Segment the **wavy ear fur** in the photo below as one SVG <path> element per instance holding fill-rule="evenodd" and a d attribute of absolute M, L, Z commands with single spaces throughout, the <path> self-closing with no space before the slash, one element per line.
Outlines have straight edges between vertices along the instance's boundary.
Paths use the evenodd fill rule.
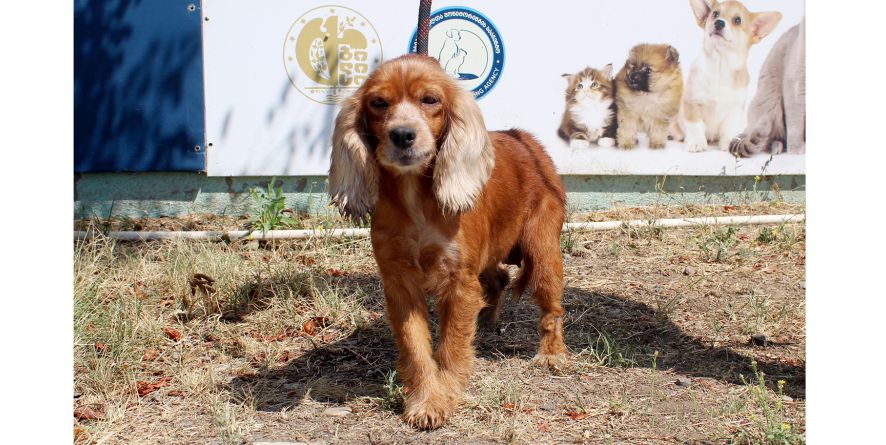
<path fill-rule="evenodd" d="M 365 121 L 361 113 L 362 90 L 359 90 L 342 102 L 342 107 L 336 119 L 332 140 L 331 165 L 329 175 L 329 192 L 332 203 L 337 206 L 342 215 L 350 217 L 354 221 L 361 221 L 366 214 L 372 212 L 378 200 L 378 185 L 379 171 L 372 151 L 365 135 Z"/>
<path fill-rule="evenodd" d="M 487 132 L 479 106 L 471 93 L 457 86 L 448 115 L 448 130 L 441 144 L 436 158 L 433 176 L 433 187 L 435 195 L 444 213 L 458 213 L 468 211 L 472 208 L 490 176 L 495 163 L 495 153 Z"/>

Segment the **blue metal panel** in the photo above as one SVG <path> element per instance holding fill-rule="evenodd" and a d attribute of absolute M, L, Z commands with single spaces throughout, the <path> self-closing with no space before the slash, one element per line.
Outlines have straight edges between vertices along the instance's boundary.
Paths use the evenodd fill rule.
<path fill-rule="evenodd" d="M 75 172 L 142 171 L 205 171 L 205 131 L 200 1 L 196 0 L 75 0 L 74 78 Z"/>

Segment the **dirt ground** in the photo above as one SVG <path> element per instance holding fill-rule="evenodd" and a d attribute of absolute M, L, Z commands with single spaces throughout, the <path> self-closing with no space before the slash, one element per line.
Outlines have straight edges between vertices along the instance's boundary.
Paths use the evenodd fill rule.
<path fill-rule="evenodd" d="M 529 295 L 505 307 L 498 330 L 480 332 L 476 341 L 478 357 L 465 401 L 444 427 L 428 433 L 405 427 L 399 418 L 402 389 L 393 372 L 397 352 L 384 316 L 382 288 L 367 239 L 318 239 L 269 243 L 190 241 L 123 243 L 99 237 L 74 244 L 74 436 L 77 443 L 245 443 L 281 441 L 334 444 L 373 443 L 797 444 L 805 441 L 805 225 L 623 229 L 605 232 L 566 232 L 561 239 L 565 260 L 565 333 L 571 357 L 557 370 L 540 369 L 529 363 L 537 348 L 537 311 Z M 575 221 L 725 214 L 804 213 L 802 206 L 622 209 L 572 217 Z M 244 221 L 167 220 L 166 226 L 237 229 Z M 101 228 L 159 228 L 158 220 L 105 222 Z"/>

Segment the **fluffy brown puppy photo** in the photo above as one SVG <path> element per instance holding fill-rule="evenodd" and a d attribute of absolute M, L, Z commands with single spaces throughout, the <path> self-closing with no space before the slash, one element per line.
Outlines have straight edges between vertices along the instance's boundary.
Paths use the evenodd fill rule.
<path fill-rule="evenodd" d="M 649 138 L 649 148 L 663 148 L 667 142 L 670 124 L 678 114 L 683 88 L 683 79 L 679 61 L 679 54 L 675 48 L 666 44 L 639 44 L 632 48 L 624 65 L 615 78 L 615 98 L 617 106 L 617 147 L 627 150 L 636 146 L 638 132 L 645 132 Z"/>
<path fill-rule="evenodd" d="M 409 54 L 381 64 L 352 96 L 345 100 L 335 123 L 329 180 L 329 195 L 344 215 L 357 219 L 371 213 L 371 244 L 383 283 L 386 313 L 398 346 L 397 374 L 406 389 L 402 418 L 410 425 L 424 429 L 439 428 L 458 405 L 471 377 L 478 316 L 494 324 L 509 277 L 501 265 L 505 261 L 522 265 L 512 293 L 517 298 L 527 288 L 540 308 L 539 330 L 541 337 L 535 362 L 546 367 L 557 363 L 566 352 L 563 336 L 563 261 L 560 250 L 560 231 L 566 216 L 564 187 L 552 161 L 535 137 L 519 129 L 487 133 L 481 111 L 472 94 L 457 84 L 434 58 Z M 433 347 L 427 297 L 435 298 L 439 324 L 439 341 Z"/>

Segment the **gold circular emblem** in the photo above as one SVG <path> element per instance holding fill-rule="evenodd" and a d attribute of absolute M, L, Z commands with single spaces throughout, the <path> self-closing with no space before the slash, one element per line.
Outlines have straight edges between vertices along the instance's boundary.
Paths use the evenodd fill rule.
<path fill-rule="evenodd" d="M 382 60 L 382 50 L 379 36 L 370 22 L 358 12 L 342 6 L 328 5 L 312 9 L 294 21 L 284 40 L 284 67 L 293 86 L 309 99 L 326 104 L 336 104 L 353 93 L 366 79 L 368 75 Z"/>

